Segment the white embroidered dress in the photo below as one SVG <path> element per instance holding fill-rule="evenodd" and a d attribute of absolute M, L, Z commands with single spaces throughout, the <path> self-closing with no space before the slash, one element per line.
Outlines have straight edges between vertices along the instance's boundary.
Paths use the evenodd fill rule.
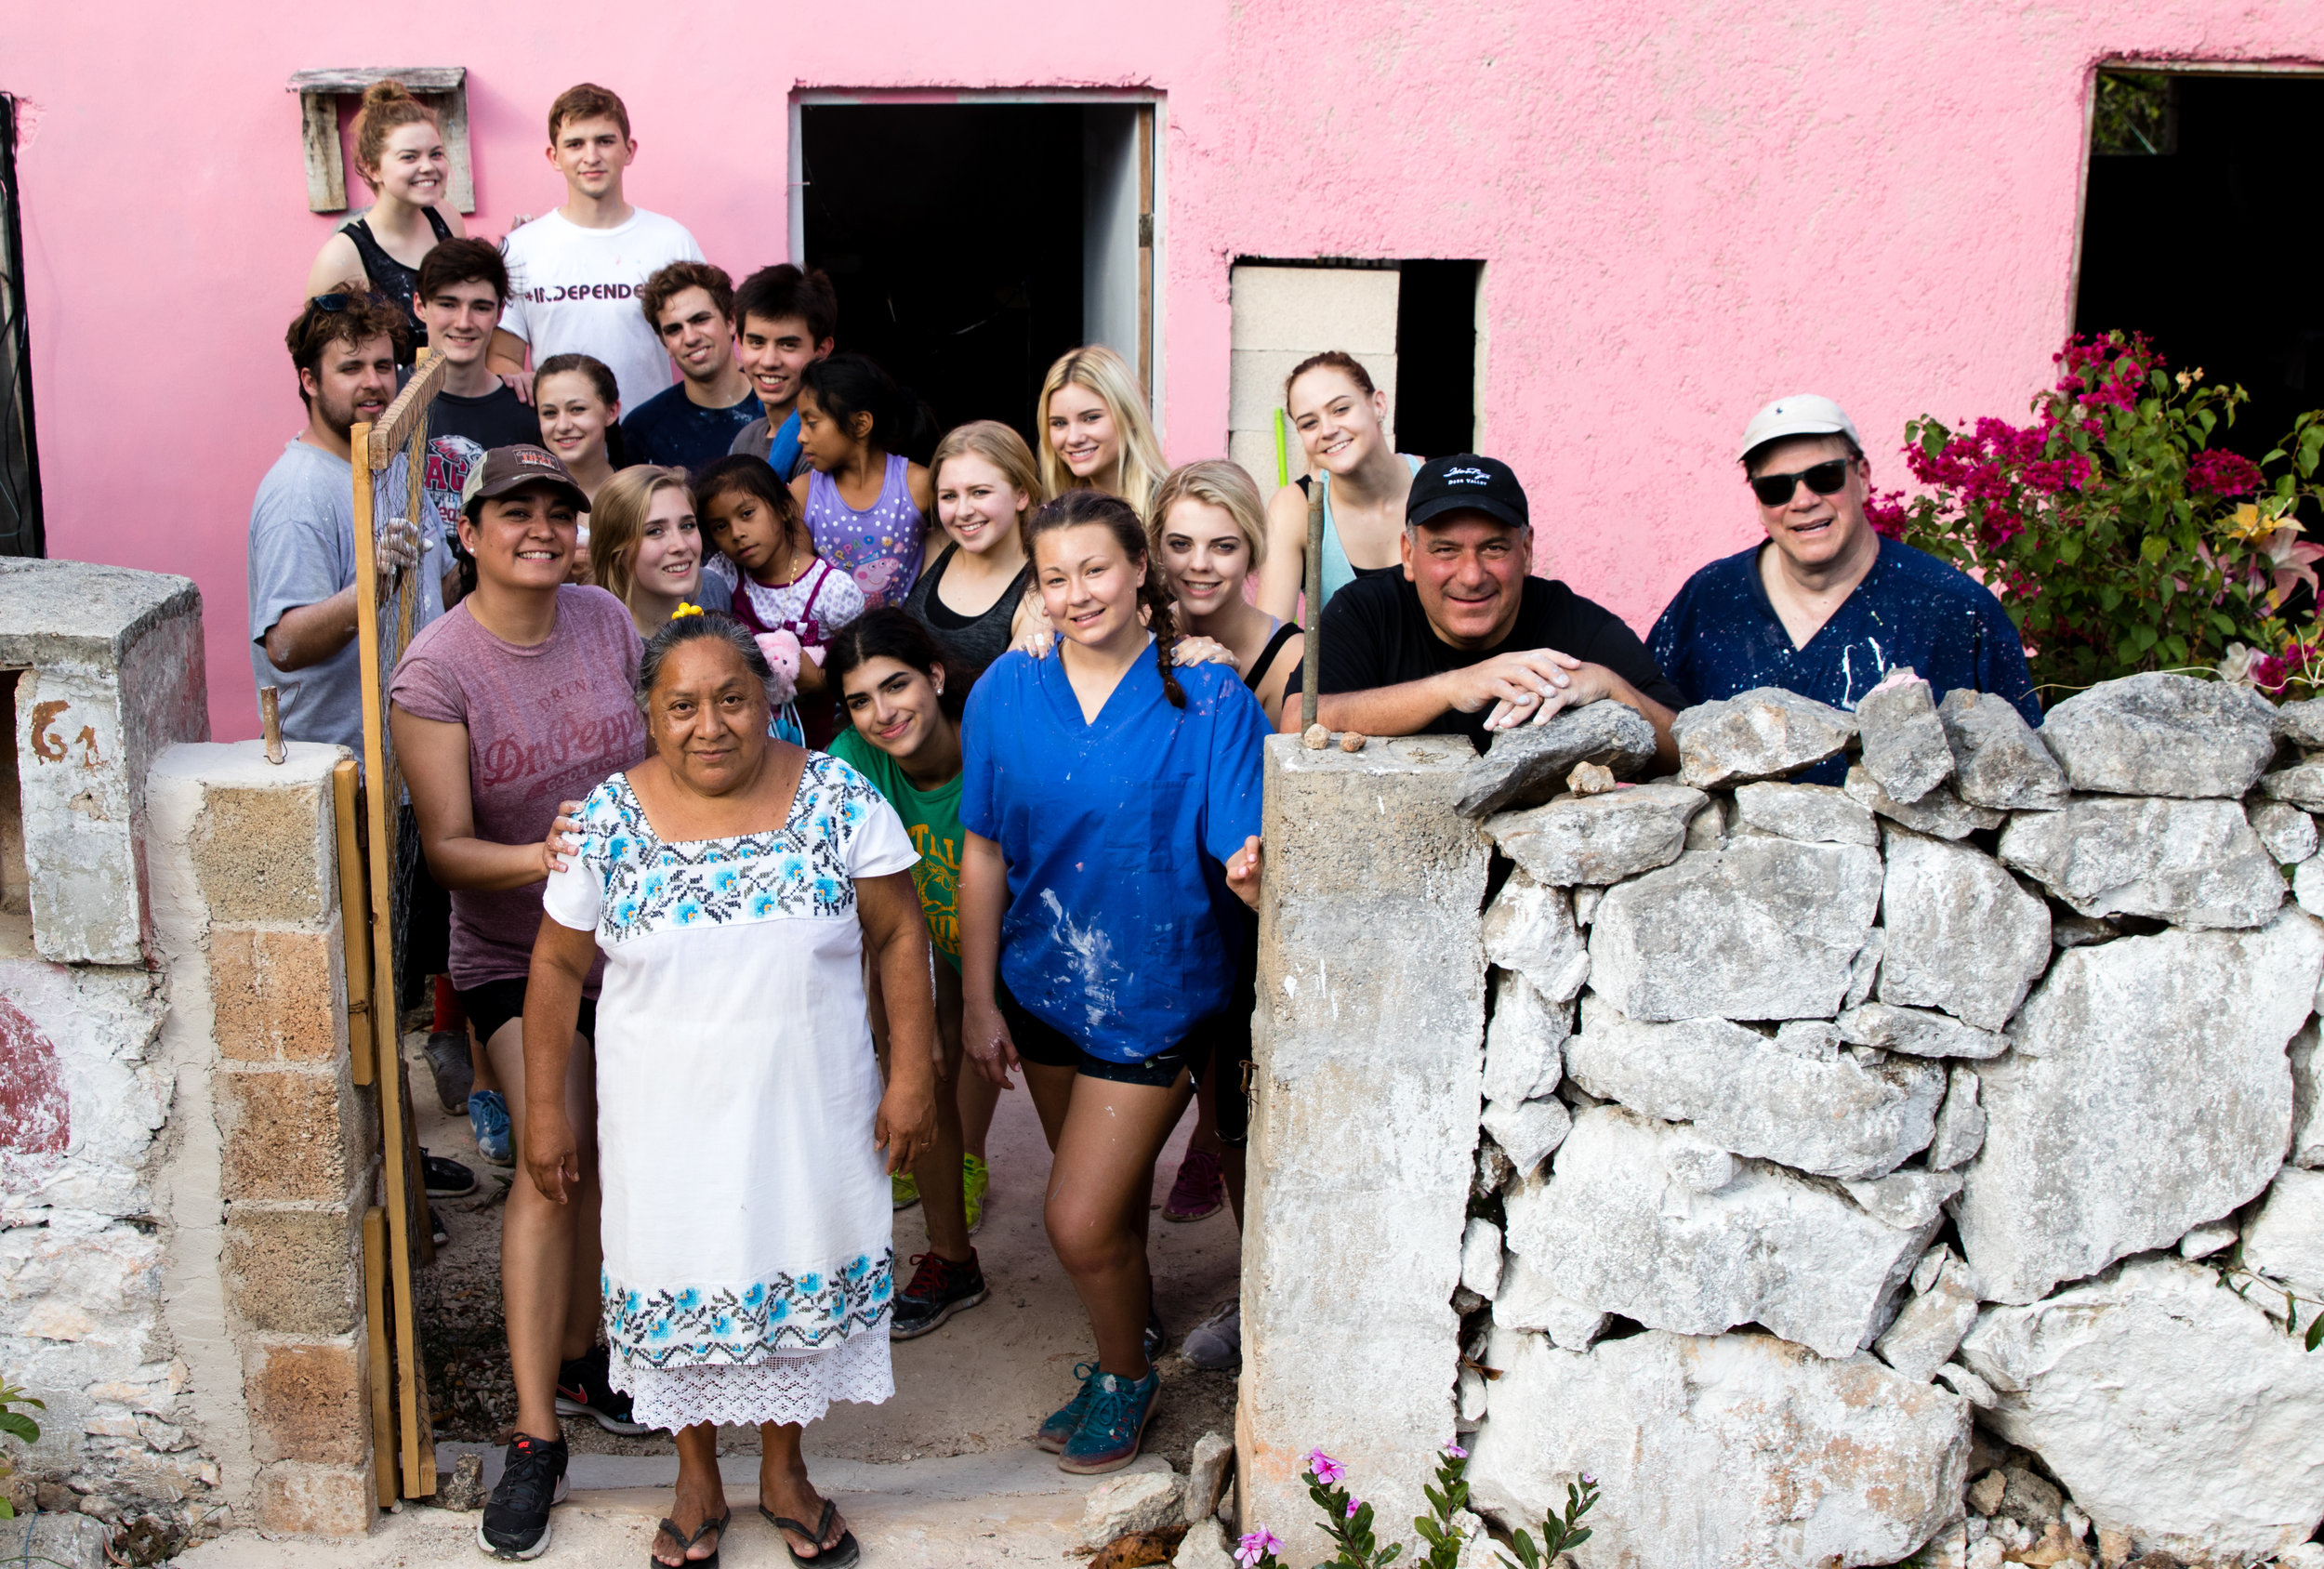
<path fill-rule="evenodd" d="M 867 1023 L 854 879 L 905 871 L 918 859 L 896 813 L 863 777 L 840 759 L 811 752 L 784 827 L 743 837 L 667 843 L 656 836 L 624 773 L 610 777 L 585 802 L 579 851 L 548 881 L 544 908 L 562 926 L 594 931 L 606 958 L 596 1041 L 606 1325 L 613 1387 L 633 1395 L 635 1419 L 656 1427 L 815 1421 L 832 1400 L 882 1402 L 893 1392 L 888 1323 L 893 1293 L 891 1188 L 873 1136 L 881 1085 Z"/>

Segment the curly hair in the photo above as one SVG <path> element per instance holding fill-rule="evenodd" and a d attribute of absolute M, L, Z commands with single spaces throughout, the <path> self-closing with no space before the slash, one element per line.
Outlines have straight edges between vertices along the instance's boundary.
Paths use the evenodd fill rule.
<path fill-rule="evenodd" d="M 731 322 L 734 314 L 734 288 L 725 270 L 708 262 L 683 260 L 668 264 L 651 274 L 638 289 L 637 297 L 647 323 L 660 334 L 660 311 L 678 295 L 690 288 L 700 288 L 708 294 L 715 308 Z"/>
<path fill-rule="evenodd" d="M 285 344 L 297 371 L 319 374 L 321 359 L 333 345 L 344 343 L 351 347 L 381 336 L 390 336 L 400 361 L 409 350 L 411 328 L 403 310 L 359 278 L 343 281 L 326 294 L 311 297 L 285 332 Z M 325 309 L 322 300 L 338 299 L 338 309 Z M 301 402 L 311 402 L 300 378 Z"/>

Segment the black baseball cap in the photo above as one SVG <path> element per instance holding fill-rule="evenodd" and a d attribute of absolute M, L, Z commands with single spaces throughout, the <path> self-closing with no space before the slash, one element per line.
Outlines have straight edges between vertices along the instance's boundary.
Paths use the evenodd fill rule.
<path fill-rule="evenodd" d="M 465 480 L 462 494 L 463 510 L 471 521 L 476 517 L 478 504 L 529 486 L 541 485 L 561 494 L 578 511 L 588 511 L 589 498 L 557 456 L 537 445 L 517 444 L 491 449 L 472 468 Z"/>
<path fill-rule="evenodd" d="M 1529 528 L 1529 511 L 1525 494 L 1510 467 L 1499 460 L 1473 454 L 1459 454 L 1430 460 L 1414 476 L 1406 506 L 1406 525 L 1422 526 L 1442 515 L 1456 511 L 1475 511 L 1514 529 Z"/>

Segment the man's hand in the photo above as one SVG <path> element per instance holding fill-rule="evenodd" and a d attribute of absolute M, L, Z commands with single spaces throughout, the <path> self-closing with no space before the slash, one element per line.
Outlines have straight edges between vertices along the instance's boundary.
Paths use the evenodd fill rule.
<path fill-rule="evenodd" d="M 1541 692 L 1498 701 L 1485 721 L 1487 732 L 1543 724 L 1559 713 L 1615 695 L 1629 689 L 1603 666 L 1581 662 L 1556 651 L 1544 650 L 1534 656 L 1555 662 L 1557 676 Z"/>
<path fill-rule="evenodd" d="M 1440 676 L 1448 707 L 1465 714 L 1491 708 L 1495 719 L 1513 710 L 1519 719 L 1496 724 L 1488 717 L 1487 729 L 1510 728 L 1551 696 L 1565 694 L 1576 683 L 1578 672 L 1596 669 L 1556 651 L 1542 649 L 1508 653 Z"/>
<path fill-rule="evenodd" d="M 403 570 L 416 566 L 419 559 L 420 535 L 416 525 L 409 519 L 398 517 L 387 520 L 376 531 L 375 536 L 375 566 L 380 576 L 391 579 Z"/>

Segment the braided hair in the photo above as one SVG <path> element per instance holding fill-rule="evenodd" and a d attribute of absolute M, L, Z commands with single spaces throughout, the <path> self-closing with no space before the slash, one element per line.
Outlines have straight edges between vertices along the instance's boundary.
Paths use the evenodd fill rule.
<path fill-rule="evenodd" d="M 1187 699 L 1175 673 L 1171 651 L 1179 637 L 1171 597 L 1150 561 L 1145 532 L 1137 510 L 1125 499 L 1095 489 L 1072 489 L 1040 506 L 1025 527 L 1027 555 L 1036 555 L 1035 543 L 1045 535 L 1076 526 L 1095 525 L 1105 527 L 1132 566 L 1146 568 L 1137 600 L 1154 637 L 1154 649 L 1165 694 L 1173 707 L 1183 710 Z"/>

